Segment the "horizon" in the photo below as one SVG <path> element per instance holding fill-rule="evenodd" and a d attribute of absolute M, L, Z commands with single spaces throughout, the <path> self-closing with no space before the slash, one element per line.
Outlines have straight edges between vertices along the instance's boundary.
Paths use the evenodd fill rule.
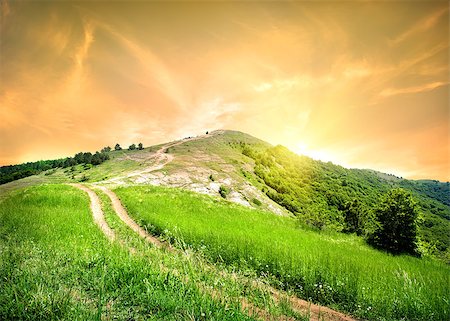
<path fill-rule="evenodd" d="M 84 150 L 94 151 L 118 143 L 123 147 L 140 142 L 147 146 L 180 138 L 186 133 L 205 133 L 208 128 L 233 128 L 273 144 L 285 146 L 295 153 L 348 168 L 369 169 L 405 178 L 450 181 L 449 36 L 449 5 L 444 2 L 385 3 L 375 2 L 342 3 L 268 2 L 208 2 L 202 3 L 104 2 L 13 2 L 1 0 L 0 63 L 1 70 L 0 97 L 0 167 L 45 159 L 65 158 Z"/>
<path fill-rule="evenodd" d="M 273 146 L 279 145 L 288 148 L 292 152 L 299 156 L 305 156 L 310 158 L 316 161 L 325 162 L 330 162 L 335 165 L 343 167 L 347 169 L 354 170 L 364 170 L 373 171 L 392 176 L 394 176 L 400 179 L 417 180 L 432 180 L 436 182 L 436 179 L 424 178 L 414 179 L 410 178 L 406 178 L 398 174 L 393 172 L 376 170 L 369 168 L 363 168 L 351 167 L 334 162 L 330 160 L 323 160 L 319 158 L 310 155 L 302 154 L 291 149 L 281 144 L 270 144 Z M 76 152 L 87 152 L 94 153 L 98 151 L 104 147 L 108 147 L 112 148 L 111 152 L 114 152 L 114 144 L 120 144 L 121 148 L 127 150 L 127 144 L 122 144 L 119 142 L 110 144 L 100 147 L 95 150 L 85 150 Z M 145 148 L 156 146 L 162 144 L 168 143 L 173 141 L 164 141 L 151 145 L 145 146 L 147 145 L 143 144 Z M 183 137 L 175 139 L 175 141 L 182 140 L 186 137 L 197 137 L 203 134 L 195 134 L 193 135 L 184 135 Z M 208 132 L 210 133 L 221 130 L 226 131 L 237 131 L 232 129 L 214 129 L 209 131 Z M 0 167 L 9 166 L 13 166 L 22 164 L 27 162 L 11 164 L 4 165 L 0 165 Z M 46 161 L 53 159 L 39 159 L 30 161 L 28 162 Z M 73 157 L 73 153 L 72 155 L 67 155 L 55 159 L 64 159 L 69 157 Z M 442 183 L 446 183 L 450 181 L 437 180 Z M 130 144 L 137 144 L 141 142 L 130 142 Z M 240 131 L 239 132 L 249 135 L 250 134 Z"/>

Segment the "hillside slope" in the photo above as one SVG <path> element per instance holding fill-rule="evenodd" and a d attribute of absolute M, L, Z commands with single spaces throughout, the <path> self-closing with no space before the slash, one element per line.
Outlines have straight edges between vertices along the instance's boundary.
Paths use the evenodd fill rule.
<path fill-rule="evenodd" d="M 200 193 L 218 196 L 220 190 L 224 198 L 242 205 L 270 211 L 279 215 L 290 216 L 296 215 L 302 219 L 319 220 L 320 227 L 339 231 L 343 229 L 343 211 L 346 205 L 357 198 L 369 211 L 375 205 L 382 194 L 395 187 L 401 187 L 411 191 L 419 202 L 423 217 L 420 230 L 422 244 L 428 251 L 448 259 L 450 241 L 448 237 L 450 230 L 450 195 L 449 184 L 435 181 L 416 181 L 403 179 L 371 170 L 347 169 L 334 164 L 317 161 L 305 156 L 299 156 L 280 146 L 274 147 L 263 141 L 242 132 L 225 130 L 217 130 L 206 135 L 191 137 L 139 150 L 109 151 L 110 159 L 97 166 L 78 165 L 67 168 L 52 169 L 33 176 L 5 184 L 0 186 L 0 195 L 11 189 L 30 184 L 50 182 L 74 182 L 79 181 L 110 186 L 136 185 L 149 184 L 183 188 Z"/>

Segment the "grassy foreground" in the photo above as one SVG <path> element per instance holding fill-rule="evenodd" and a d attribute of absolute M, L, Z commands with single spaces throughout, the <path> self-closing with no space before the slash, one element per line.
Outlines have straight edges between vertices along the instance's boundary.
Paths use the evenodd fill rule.
<path fill-rule="evenodd" d="M 319 233 L 300 229 L 295 220 L 241 207 L 224 201 L 179 190 L 146 186 L 142 187 L 123 187 L 115 190 L 134 218 L 152 232 L 188 245 L 202 252 L 213 261 L 218 261 L 241 268 L 251 268 L 260 274 L 269 276 L 278 287 L 295 291 L 299 296 L 349 312 L 359 317 L 374 320 L 449 320 L 450 268 L 443 263 L 406 256 L 393 256 L 371 249 L 360 238 L 334 233 Z"/>
<path fill-rule="evenodd" d="M 131 255 L 129 251 L 116 243 L 110 244 L 93 222 L 89 208 L 88 196 L 77 189 L 62 185 L 46 185 L 26 189 L 11 193 L 8 197 L 0 202 L 0 320 L 98 320 L 102 319 L 155 320 L 253 320 L 240 312 L 240 307 L 224 305 L 201 292 L 192 283 L 186 282 L 177 275 L 159 267 L 160 262 L 138 255 Z"/>

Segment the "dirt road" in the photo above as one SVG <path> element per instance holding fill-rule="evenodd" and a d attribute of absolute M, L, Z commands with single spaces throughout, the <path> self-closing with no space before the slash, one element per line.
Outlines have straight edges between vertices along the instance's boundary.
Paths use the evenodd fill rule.
<path fill-rule="evenodd" d="M 115 234 L 114 232 L 105 221 L 103 210 L 102 210 L 100 201 L 98 197 L 95 192 L 83 185 L 79 184 L 70 184 L 70 185 L 82 190 L 87 193 L 90 199 L 90 206 L 94 220 L 94 221 L 99 227 L 108 239 L 112 242 L 115 238 Z"/>
<path fill-rule="evenodd" d="M 143 169 L 135 170 L 129 173 L 124 176 L 119 176 L 102 182 L 102 184 L 107 183 L 113 183 L 119 184 L 125 179 L 129 179 L 133 178 L 140 177 L 145 181 L 145 174 L 160 170 L 165 167 L 164 166 L 173 161 L 174 156 L 167 151 L 171 148 L 183 144 L 187 142 L 205 138 L 206 135 L 202 135 L 196 137 L 188 138 L 173 142 L 165 144 L 159 149 L 145 159 L 141 158 L 135 158 L 131 155 L 127 155 L 126 159 L 138 161 L 149 160 L 154 163 L 150 165 Z M 208 134 L 208 136 L 213 136 L 221 133 L 220 131 L 216 131 L 216 132 Z"/>
<path fill-rule="evenodd" d="M 289 296 L 282 292 L 268 285 L 264 285 L 265 289 L 271 294 L 274 301 L 280 303 L 287 300 L 290 304 L 292 309 L 302 314 L 310 314 L 310 321 L 356 321 L 356 319 L 342 313 L 323 306 L 317 305 L 305 300 L 299 298 L 295 296 Z M 104 186 L 98 187 L 109 197 L 112 203 L 114 210 L 121 220 L 134 231 L 147 241 L 158 247 L 164 247 L 173 251 L 177 251 L 167 243 L 161 241 L 157 238 L 149 233 L 135 222 L 128 214 L 116 194 Z M 91 192 L 96 196 L 91 198 L 91 202 L 97 204 L 92 207 L 94 213 L 94 207 L 97 212 L 94 216 L 98 221 L 106 223 L 103 218 L 98 218 L 98 216 L 103 214 L 100 207 L 100 203 L 98 198 L 93 191 L 88 188 L 78 184 L 73 185 L 84 190 L 91 196 Z M 250 304 L 243 298 L 242 301 L 243 308 L 250 310 L 258 316 L 265 320 L 273 320 L 265 310 L 262 310 Z M 111 228 L 103 229 L 103 224 L 99 224 L 104 232 Z M 290 320 L 290 318 L 280 318 L 283 320 Z"/>
<path fill-rule="evenodd" d="M 112 203 L 114 210 L 121 220 L 134 231 L 139 234 L 139 236 L 143 238 L 147 241 L 158 247 L 170 247 L 168 244 L 162 243 L 159 239 L 148 233 L 145 229 L 140 226 L 130 217 L 118 198 L 115 193 L 103 186 L 99 186 L 99 189 L 103 191 L 110 199 Z"/>

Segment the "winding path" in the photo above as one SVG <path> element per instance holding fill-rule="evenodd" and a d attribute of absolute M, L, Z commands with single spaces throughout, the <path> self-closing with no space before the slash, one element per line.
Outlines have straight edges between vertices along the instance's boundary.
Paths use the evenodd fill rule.
<path fill-rule="evenodd" d="M 356 321 L 356 319 L 342 313 L 323 306 L 320 306 L 294 296 L 288 296 L 280 291 L 268 285 L 263 285 L 270 293 L 275 302 L 280 303 L 286 300 L 290 303 L 292 309 L 302 314 L 309 313 L 311 321 L 321 320 L 332 321 Z M 128 214 L 115 193 L 103 186 L 98 186 L 111 200 L 114 210 L 121 220 L 141 237 L 150 243 L 157 247 L 161 247 L 166 248 L 172 251 L 176 250 L 167 243 L 161 241 L 157 238 L 149 233 L 135 222 Z M 88 194 L 90 198 L 90 206 L 94 220 L 110 241 L 116 240 L 115 232 L 107 225 L 101 206 L 100 200 L 94 191 L 84 185 L 78 184 L 69 184 L 82 190 Z M 250 304 L 244 297 L 241 301 L 243 309 L 248 311 L 265 320 L 273 320 L 273 317 L 266 311 Z M 280 317 L 283 320 L 292 320 L 292 318 Z"/>
<path fill-rule="evenodd" d="M 105 220 L 103 210 L 102 210 L 100 201 L 96 193 L 92 190 L 81 184 L 69 184 L 87 193 L 90 199 L 90 206 L 94 220 L 94 222 L 98 225 L 101 230 L 110 241 L 115 241 L 115 234 L 113 230 L 109 226 Z"/>
<path fill-rule="evenodd" d="M 200 136 L 188 138 L 173 142 L 167 143 L 161 146 L 157 151 L 150 155 L 144 160 L 153 160 L 153 164 L 143 169 L 131 171 L 131 172 L 125 175 L 112 178 L 108 180 L 103 181 L 102 184 L 107 183 L 117 183 L 123 180 L 138 177 L 143 177 L 143 175 L 159 170 L 165 167 L 164 166 L 173 161 L 174 157 L 172 154 L 168 153 L 169 148 L 177 146 L 183 144 L 187 142 L 205 138 L 206 135 L 200 135 Z M 217 135 L 223 132 L 219 130 L 208 134 L 207 136 L 212 136 Z M 135 160 L 142 161 L 142 159 L 136 159 L 129 155 L 126 155 L 125 158 L 131 160 Z"/>
<path fill-rule="evenodd" d="M 130 217 L 118 198 L 117 195 L 107 188 L 103 186 L 97 187 L 104 192 L 110 199 L 112 203 L 114 210 L 121 220 L 134 231 L 139 234 L 139 236 L 143 238 L 147 241 L 158 247 L 165 247 L 170 248 L 170 246 L 165 243 L 161 242 L 158 238 L 150 234 L 143 228 L 139 225 Z"/>

